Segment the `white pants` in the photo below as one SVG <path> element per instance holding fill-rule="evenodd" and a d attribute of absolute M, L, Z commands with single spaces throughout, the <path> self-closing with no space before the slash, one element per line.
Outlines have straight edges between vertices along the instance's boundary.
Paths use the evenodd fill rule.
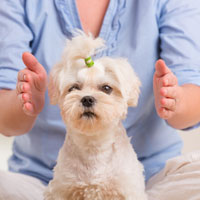
<path fill-rule="evenodd" d="M 159 173 L 150 179 L 147 184 L 146 188 L 148 196 L 148 200 L 200 200 L 200 151 L 198 151 L 171 159 L 167 162 L 165 168 Z"/>
<path fill-rule="evenodd" d="M 0 200 L 43 200 L 43 191 L 45 190 L 45 186 L 37 179 L 26 175 L 8 172 L 6 171 L 0 171 Z"/>
<path fill-rule="evenodd" d="M 148 200 L 200 200 L 200 151 L 174 158 L 168 161 L 165 168 L 159 173 L 150 179 L 147 184 L 147 188 Z M 17 174 L 9 172 L 4 172 L 0 171 L 0 200 L 43 200 L 43 194 L 45 187 L 40 181 L 32 177 L 20 174 Z"/>

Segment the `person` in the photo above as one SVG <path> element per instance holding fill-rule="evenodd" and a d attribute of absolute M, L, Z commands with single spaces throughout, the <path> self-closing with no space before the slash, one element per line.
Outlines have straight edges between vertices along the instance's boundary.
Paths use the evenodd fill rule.
<path fill-rule="evenodd" d="M 65 136 L 65 126 L 61 119 L 58 107 L 50 105 L 47 90 L 47 75 L 54 64 L 59 61 L 63 50 L 66 44 L 65 40 L 72 38 L 74 29 L 81 29 L 105 40 L 108 48 L 95 56 L 109 56 L 126 57 L 133 67 L 142 82 L 141 92 L 138 107 L 129 109 L 127 119 L 123 122 L 128 135 L 133 136 L 131 141 L 140 161 L 144 165 L 147 188 L 149 198 L 162 200 L 167 199 L 200 199 L 199 193 L 200 173 L 200 152 L 185 156 L 181 156 L 182 142 L 175 129 L 189 129 L 198 126 L 200 119 L 200 60 L 199 56 L 200 50 L 200 2 L 196 0 L 157 0 L 151 1 L 141 0 L 131 1 L 123 0 L 119 1 L 111 0 L 78 0 L 74 1 L 66 0 L 34 0 L 2 0 L 0 8 L 0 108 L 0 132 L 7 136 L 16 136 L 13 145 L 13 153 L 8 162 L 10 172 L 0 172 L 0 199 L 43 199 L 42 194 L 46 186 L 53 176 L 53 169 L 55 165 L 58 152 L 63 143 Z"/>

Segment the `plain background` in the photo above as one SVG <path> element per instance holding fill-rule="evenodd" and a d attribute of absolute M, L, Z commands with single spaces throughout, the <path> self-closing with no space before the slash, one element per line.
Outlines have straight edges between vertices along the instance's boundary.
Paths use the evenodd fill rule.
<path fill-rule="evenodd" d="M 183 139 L 184 143 L 183 153 L 185 153 L 193 151 L 200 150 L 200 128 L 190 131 L 179 131 L 180 134 Z M 6 137 L 0 134 L 0 170 L 7 170 L 7 160 L 10 155 L 11 155 L 12 147 L 13 137 Z"/>

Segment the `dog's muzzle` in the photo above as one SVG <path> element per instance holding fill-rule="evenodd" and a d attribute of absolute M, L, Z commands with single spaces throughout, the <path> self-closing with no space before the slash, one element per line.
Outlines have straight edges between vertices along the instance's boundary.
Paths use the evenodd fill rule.
<path fill-rule="evenodd" d="M 96 99 L 94 97 L 90 96 L 86 96 L 82 98 L 81 101 L 82 105 L 85 107 L 89 108 L 93 106 L 94 106 L 94 105 L 96 101 Z"/>

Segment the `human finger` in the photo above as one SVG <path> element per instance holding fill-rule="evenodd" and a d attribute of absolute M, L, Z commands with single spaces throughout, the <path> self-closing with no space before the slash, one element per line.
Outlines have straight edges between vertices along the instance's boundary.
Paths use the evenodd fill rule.
<path fill-rule="evenodd" d="M 162 107 L 161 106 L 158 112 L 159 117 L 166 120 L 172 117 L 174 113 L 175 112 Z"/>
<path fill-rule="evenodd" d="M 19 101 L 23 107 L 24 102 L 23 97 L 23 93 L 19 93 L 18 95 L 17 93 L 17 99 L 18 97 Z"/>
<path fill-rule="evenodd" d="M 166 66 L 165 62 L 161 59 L 160 59 L 156 62 L 155 67 L 155 71 L 156 69 L 155 74 L 158 78 L 163 76 L 171 72 L 171 70 Z"/>
<path fill-rule="evenodd" d="M 31 89 L 30 87 L 30 83 L 22 81 L 19 81 L 17 84 L 16 88 L 19 95 L 21 93 L 28 92 L 29 93 Z"/>
<path fill-rule="evenodd" d="M 28 71 L 27 69 L 24 69 L 18 72 L 18 78 L 17 76 L 18 81 L 27 81 L 27 77 Z"/>
<path fill-rule="evenodd" d="M 17 94 L 19 94 L 23 92 L 23 83 L 21 81 L 17 83 L 16 88 Z"/>
<path fill-rule="evenodd" d="M 175 86 L 173 87 L 162 87 L 160 91 L 160 94 L 165 97 L 168 98 L 176 99 L 177 97 L 177 87 Z"/>
<path fill-rule="evenodd" d="M 22 97 L 24 103 L 27 102 L 31 102 L 31 95 L 28 93 L 24 93 L 23 92 Z"/>
<path fill-rule="evenodd" d="M 31 100 L 31 95 L 27 93 L 19 93 L 21 94 L 17 94 L 19 95 L 17 96 L 20 101 L 20 102 L 22 106 L 23 107 L 25 103 L 32 103 Z"/>
<path fill-rule="evenodd" d="M 164 86 L 173 86 L 178 84 L 177 78 L 172 72 L 170 73 L 169 73 L 165 75 L 161 78 L 161 84 Z"/>
<path fill-rule="evenodd" d="M 33 115 L 34 109 L 32 103 L 28 102 L 27 102 L 25 103 L 24 103 L 23 107 L 23 111 L 28 115 Z"/>
<path fill-rule="evenodd" d="M 176 99 L 164 98 L 162 98 L 160 103 L 162 108 L 164 108 L 171 111 L 175 111 L 176 107 Z"/>
<path fill-rule="evenodd" d="M 43 73 L 45 72 L 43 71 L 45 71 L 43 67 L 38 61 L 31 53 L 27 52 L 25 52 L 24 54 L 23 52 L 22 58 L 24 63 L 28 69 L 38 74 Z"/>

